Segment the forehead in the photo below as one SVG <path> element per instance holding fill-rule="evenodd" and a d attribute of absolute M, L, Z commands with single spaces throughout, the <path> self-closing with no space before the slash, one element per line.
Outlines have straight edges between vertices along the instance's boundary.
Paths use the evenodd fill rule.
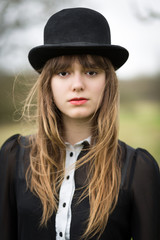
<path fill-rule="evenodd" d="M 68 56 L 68 55 L 66 56 L 62 56 L 55 58 L 56 66 L 59 68 L 67 68 L 71 66 L 74 62 L 78 62 L 83 68 L 91 68 L 89 67 L 98 68 L 96 67 L 104 69 L 105 68 L 105 64 L 103 58 L 101 56 L 85 55 L 74 55 Z"/>

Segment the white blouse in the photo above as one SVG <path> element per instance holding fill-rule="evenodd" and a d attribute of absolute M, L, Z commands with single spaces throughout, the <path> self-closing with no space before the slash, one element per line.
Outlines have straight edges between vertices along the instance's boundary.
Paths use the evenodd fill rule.
<path fill-rule="evenodd" d="M 59 196 L 59 203 L 55 221 L 56 235 L 56 240 L 69 240 L 70 238 L 70 228 L 72 215 L 71 210 L 71 204 L 73 197 L 75 189 L 75 179 L 74 181 L 75 165 L 76 161 L 83 147 L 84 140 L 85 142 L 86 140 L 89 144 L 91 140 L 91 137 L 88 137 L 88 138 L 81 141 L 73 145 L 66 143 L 66 153 L 65 172 L 65 176 L 60 189 Z"/>

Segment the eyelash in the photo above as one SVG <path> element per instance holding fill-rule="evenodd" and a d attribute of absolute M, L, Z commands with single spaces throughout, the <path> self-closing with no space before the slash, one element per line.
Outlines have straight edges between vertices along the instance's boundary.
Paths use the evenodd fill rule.
<path fill-rule="evenodd" d="M 94 76 L 98 74 L 97 72 L 93 71 L 88 71 L 87 74 L 91 76 Z M 88 74 L 88 73 L 92 73 L 93 74 Z"/>
<path fill-rule="evenodd" d="M 98 72 L 94 71 L 88 71 L 84 74 L 91 76 L 94 76 L 98 74 Z M 62 77 L 64 77 L 70 74 L 68 73 L 70 72 L 64 71 L 60 72 L 57 74 Z"/>
<path fill-rule="evenodd" d="M 66 75 L 67 74 L 68 76 L 69 73 L 64 71 L 63 72 L 59 72 L 58 75 L 62 77 L 65 77 Z M 65 75 L 63 75 L 64 73 Z"/>

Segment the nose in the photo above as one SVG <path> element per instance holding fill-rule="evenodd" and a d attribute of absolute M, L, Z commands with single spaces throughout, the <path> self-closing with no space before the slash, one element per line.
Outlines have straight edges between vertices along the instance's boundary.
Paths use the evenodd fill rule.
<path fill-rule="evenodd" d="M 84 81 L 84 79 L 82 75 L 83 74 L 78 73 L 76 74 L 75 74 L 72 80 L 72 91 L 76 91 L 74 92 L 78 91 L 76 92 L 83 91 L 85 87 Z"/>

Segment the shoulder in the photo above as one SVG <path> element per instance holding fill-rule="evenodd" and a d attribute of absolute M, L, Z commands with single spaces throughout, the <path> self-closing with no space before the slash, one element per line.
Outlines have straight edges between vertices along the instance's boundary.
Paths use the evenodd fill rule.
<path fill-rule="evenodd" d="M 138 164 L 139 167 L 143 167 L 148 168 L 146 167 L 157 168 L 155 169 L 159 170 L 159 167 L 156 161 L 152 155 L 145 149 L 141 148 L 136 148 L 136 149 L 126 144 L 125 142 L 119 141 L 119 144 L 122 156 L 121 155 L 122 163 L 125 165 L 128 160 L 131 164 L 132 163 Z"/>
<path fill-rule="evenodd" d="M 2 156 L 0 157 L 5 156 L 14 152 L 15 152 L 15 151 L 19 146 L 19 144 L 20 134 L 16 134 L 12 136 L 5 141 L 2 146 L 0 152 L 0 156 Z"/>
<path fill-rule="evenodd" d="M 2 146 L 0 152 L 0 188 L 3 193 L 2 189 L 8 189 L 9 187 L 9 186 L 13 185 L 15 177 L 16 177 L 16 162 L 18 149 L 19 149 L 18 145 L 19 134 L 16 134 L 5 141 L 5 142 Z M 11 189 L 13 189 L 12 187 Z"/>
<path fill-rule="evenodd" d="M 0 166 L 4 165 L 2 166 L 8 168 L 9 168 L 14 165 L 16 165 L 16 163 L 24 153 L 25 150 L 27 145 L 28 139 L 28 137 L 21 136 L 20 134 L 15 134 L 6 140 L 2 146 L 0 152 Z"/>
<path fill-rule="evenodd" d="M 16 134 L 12 136 L 7 139 L 3 144 L 0 150 L 2 152 L 11 152 L 18 148 L 22 148 L 27 146 L 28 143 L 29 145 L 29 136 L 23 136 L 19 134 Z"/>
<path fill-rule="evenodd" d="M 141 183 L 146 181 L 146 184 L 149 180 L 150 182 L 157 181 L 158 184 L 160 184 L 160 172 L 159 167 L 156 161 L 150 153 L 146 150 L 141 148 L 137 148 L 135 149 L 125 143 L 121 141 L 119 141 L 120 148 L 121 150 L 122 170 L 122 175 L 123 183 L 125 183 L 125 187 L 131 187 L 136 182 L 137 185 L 137 182 Z"/>

